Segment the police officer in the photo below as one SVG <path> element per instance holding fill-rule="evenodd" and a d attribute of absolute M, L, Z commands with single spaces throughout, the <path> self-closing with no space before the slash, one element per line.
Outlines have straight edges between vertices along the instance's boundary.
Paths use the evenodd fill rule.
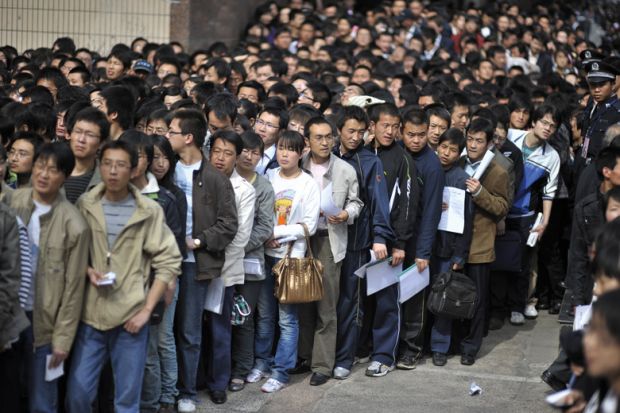
<path fill-rule="evenodd" d="M 618 72 L 613 66 L 601 60 L 592 59 L 585 65 L 591 98 L 585 109 L 582 130 L 584 134 L 583 146 L 577 154 L 575 162 L 576 179 L 584 167 L 591 163 L 600 150 L 605 132 L 610 125 L 620 122 L 620 102 L 615 93 L 615 82 Z"/>

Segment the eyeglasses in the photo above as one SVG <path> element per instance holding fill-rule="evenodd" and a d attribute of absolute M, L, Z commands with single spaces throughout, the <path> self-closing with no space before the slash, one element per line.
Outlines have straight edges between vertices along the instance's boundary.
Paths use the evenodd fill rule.
<path fill-rule="evenodd" d="M 168 131 L 168 129 L 163 127 L 154 127 L 148 126 L 146 129 L 146 130 L 148 134 L 152 134 L 165 135 Z"/>
<path fill-rule="evenodd" d="M 271 123 L 263 121 L 264 120 L 258 119 L 255 121 L 255 125 L 258 126 L 265 126 L 271 129 L 279 129 L 279 126 L 271 124 Z"/>
<path fill-rule="evenodd" d="M 256 157 L 260 157 L 261 155 L 260 151 L 256 150 L 244 149 L 242 151 L 242 155 L 247 156 Z"/>
<path fill-rule="evenodd" d="M 124 170 L 131 169 L 131 165 L 129 163 L 122 161 L 115 162 L 111 160 L 106 159 L 101 162 L 101 167 L 111 170 L 117 168 L 115 169 Z"/>
<path fill-rule="evenodd" d="M 42 161 L 41 161 L 34 163 L 34 168 L 39 171 L 48 173 L 51 175 L 57 175 L 61 173 L 60 169 L 59 169 L 55 166 L 47 166 L 46 162 Z"/>
<path fill-rule="evenodd" d="M 23 150 L 19 150 L 11 149 L 9 152 L 9 158 L 14 158 L 23 159 L 33 155 L 31 153 Z"/>
<path fill-rule="evenodd" d="M 71 134 L 75 134 L 76 137 L 84 136 L 88 139 L 94 140 L 100 138 L 100 135 L 95 134 L 89 131 L 85 131 L 81 129 L 74 128 Z"/>
<path fill-rule="evenodd" d="M 166 133 L 166 135 L 181 135 L 185 134 L 184 132 L 180 131 L 176 131 L 168 130 Z"/>
<path fill-rule="evenodd" d="M 555 123 L 547 121 L 543 119 L 540 119 L 539 121 L 544 127 L 548 127 L 553 130 L 556 129 L 557 125 Z"/>

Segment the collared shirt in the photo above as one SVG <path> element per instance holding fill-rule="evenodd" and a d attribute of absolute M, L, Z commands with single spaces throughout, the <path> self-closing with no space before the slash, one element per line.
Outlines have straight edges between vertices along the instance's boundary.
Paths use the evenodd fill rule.
<path fill-rule="evenodd" d="M 268 165 L 275 156 L 276 154 L 276 147 L 277 146 L 273 145 L 272 146 L 265 150 L 263 156 L 257 165 L 255 169 L 258 174 L 260 175 L 264 175 L 266 171 L 266 169 Z"/>
<path fill-rule="evenodd" d="M 466 162 L 464 170 L 470 177 L 473 176 L 480 165 L 482 161 L 483 160 L 477 161 L 472 163 L 469 157 L 466 157 Z"/>

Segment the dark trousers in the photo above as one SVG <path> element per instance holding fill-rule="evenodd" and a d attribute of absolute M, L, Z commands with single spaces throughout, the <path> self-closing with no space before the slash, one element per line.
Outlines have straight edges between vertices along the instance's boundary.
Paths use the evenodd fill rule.
<path fill-rule="evenodd" d="M 27 409 L 22 405 L 19 373 L 23 366 L 25 359 L 25 355 L 23 349 L 23 339 L 21 338 L 17 342 L 13 343 L 10 349 L 0 352 L 0 399 L 2 402 L 2 410 L 8 412 L 16 412 L 18 413 L 22 411 L 22 406 L 27 412 Z"/>
<path fill-rule="evenodd" d="M 565 277 L 566 269 L 567 253 L 563 239 L 563 235 L 565 227 L 570 221 L 568 199 L 557 199 L 553 201 L 553 206 L 548 226 L 540 242 L 538 253 L 538 275 L 536 289 L 536 296 L 539 302 L 547 302 L 552 305 L 561 302 L 564 294 L 564 290 L 561 285 Z"/>
<path fill-rule="evenodd" d="M 231 355 L 232 327 L 231 323 L 232 299 L 234 287 L 225 287 L 222 314 L 217 314 L 209 311 L 205 311 L 204 315 L 205 324 L 203 338 L 206 344 L 206 348 L 204 352 L 204 359 L 206 371 L 206 382 L 207 386 L 210 391 L 225 391 L 230 380 L 231 372 Z"/>
<path fill-rule="evenodd" d="M 426 289 L 410 298 L 402 304 L 402 317 L 401 328 L 399 338 L 399 356 L 406 355 L 418 358 L 422 355 L 425 342 L 425 336 L 424 331 L 427 320 L 426 301 Z"/>
<path fill-rule="evenodd" d="M 468 264 L 466 267 L 466 274 L 475 283 L 478 296 L 478 300 L 476 305 L 476 309 L 473 317 L 469 322 L 469 327 L 467 335 L 461 342 L 461 353 L 473 356 L 475 357 L 480 349 L 484 335 L 487 314 L 489 302 L 489 292 L 490 264 Z"/>
<path fill-rule="evenodd" d="M 521 238 L 521 270 L 518 272 L 494 271 L 491 278 L 490 295 L 491 314 L 493 317 L 502 318 L 511 312 L 516 312 L 523 313 L 527 304 L 530 272 L 531 267 L 530 262 L 532 249 L 526 245 L 535 216 L 506 219 L 506 229 L 509 230 L 519 231 Z"/>
<path fill-rule="evenodd" d="M 353 364 L 357 349 L 364 316 L 364 304 L 366 296 L 366 285 L 365 280 L 358 277 L 354 273 L 358 268 L 367 263 L 369 259 L 369 255 L 367 251 L 347 251 L 342 265 L 340 283 L 340 293 L 337 308 L 337 326 L 336 367 L 342 367 L 350 370 Z"/>
<path fill-rule="evenodd" d="M 375 303 L 375 311 L 372 326 L 372 361 L 378 361 L 386 365 L 390 366 L 394 365 L 398 343 L 400 320 L 400 311 L 398 282 L 377 292 L 373 295 Z"/>
<path fill-rule="evenodd" d="M 254 363 L 254 341 L 255 321 L 254 314 L 256 310 L 259 295 L 264 281 L 246 281 L 245 284 L 235 286 L 237 292 L 241 294 L 249 305 L 251 312 L 242 325 L 232 327 L 232 370 L 231 377 L 244 380 L 251 370 Z"/>

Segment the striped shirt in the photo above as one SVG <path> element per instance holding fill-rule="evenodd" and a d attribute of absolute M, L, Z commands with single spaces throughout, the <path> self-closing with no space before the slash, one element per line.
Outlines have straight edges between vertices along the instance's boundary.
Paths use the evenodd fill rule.
<path fill-rule="evenodd" d="M 65 181 L 64 186 L 66 194 L 66 198 L 73 204 L 75 204 L 80 196 L 86 191 L 91 180 L 94 174 L 94 170 L 91 171 L 79 176 L 69 176 Z"/>
<path fill-rule="evenodd" d="M 34 302 L 34 292 L 33 271 L 29 235 L 26 227 L 21 218 L 17 217 L 19 236 L 20 258 L 21 277 L 19 290 L 18 292 L 20 304 L 25 311 L 32 311 Z"/>
<path fill-rule="evenodd" d="M 130 193 L 125 199 L 117 202 L 107 200 L 104 196 L 102 199 L 102 204 L 106 226 L 109 249 L 111 250 L 118 236 L 126 225 L 136 209 L 136 202 L 133 196 Z"/>

